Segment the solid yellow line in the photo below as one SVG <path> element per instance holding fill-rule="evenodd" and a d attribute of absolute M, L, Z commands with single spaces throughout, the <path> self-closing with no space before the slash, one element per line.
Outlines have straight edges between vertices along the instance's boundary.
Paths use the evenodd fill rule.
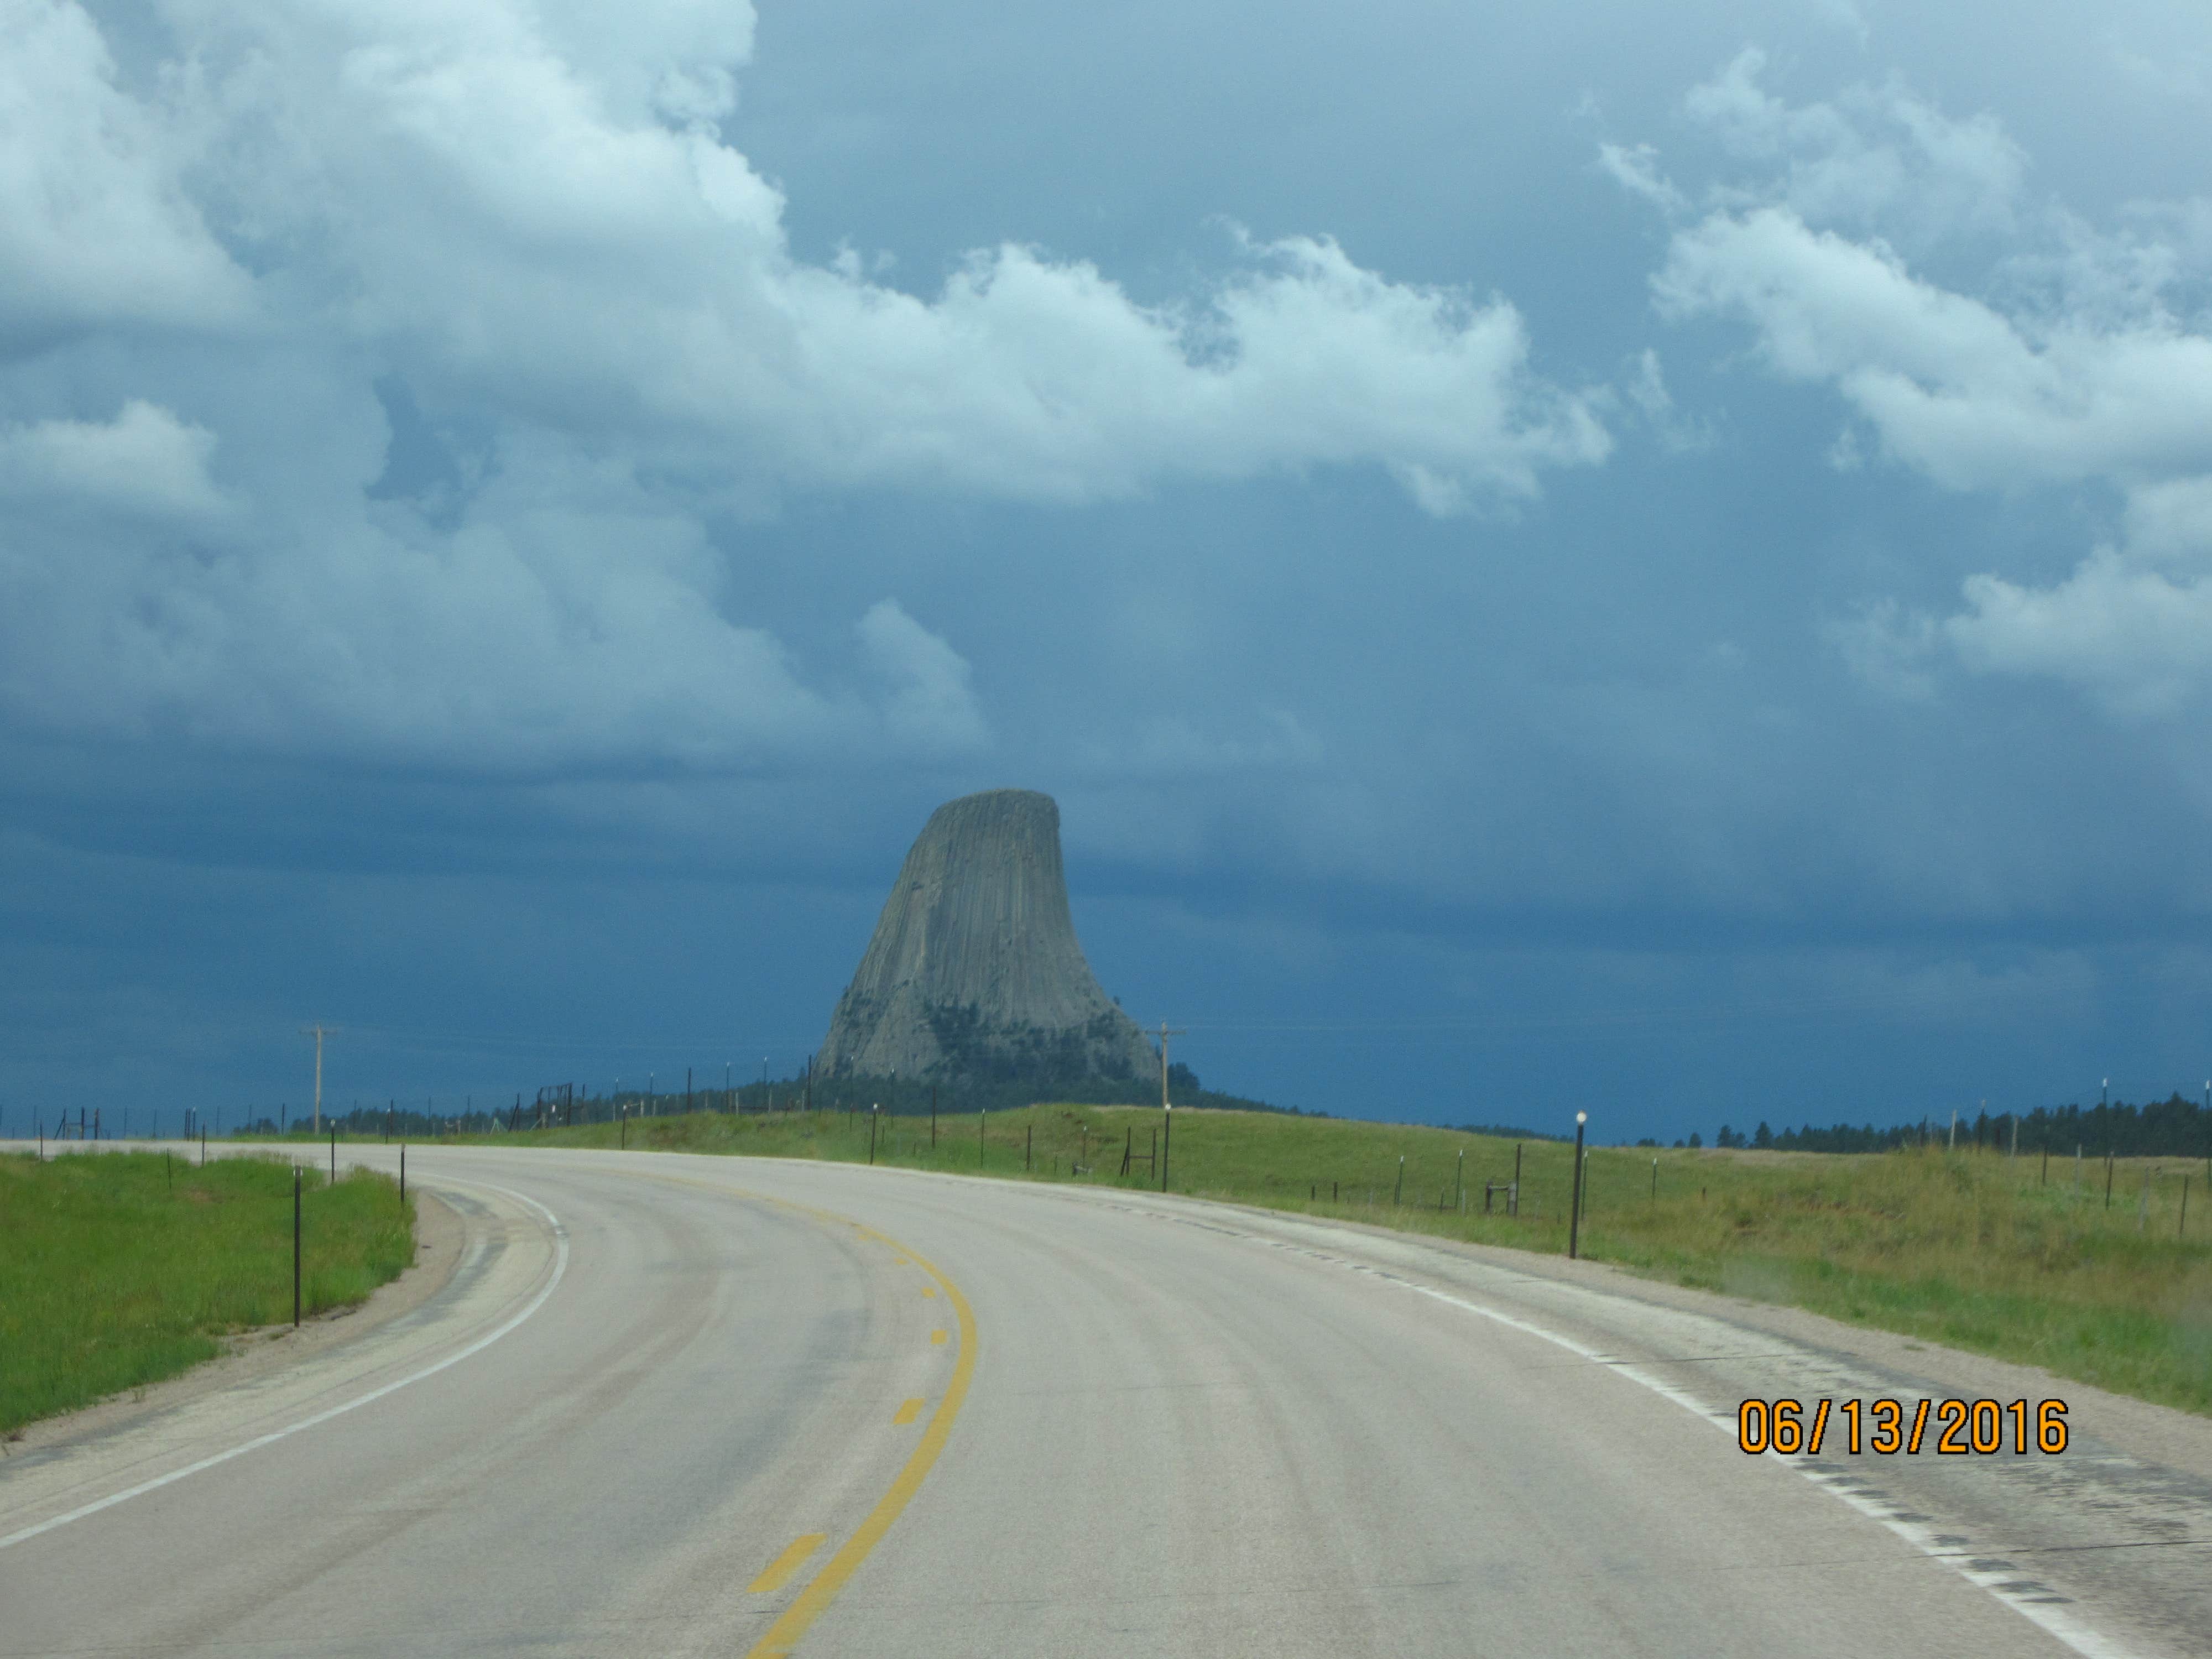
<path fill-rule="evenodd" d="M 955 1308 L 961 1342 L 952 1376 L 914 1453 L 875 1508 L 746 1656 L 746 1659 L 786 1659 L 814 1621 L 823 1613 L 900 1515 L 944 1449 L 973 1375 L 977 1355 L 977 1335 L 971 1308 L 956 1285 L 930 1261 L 908 1249 L 910 1258 L 935 1280 Z M 869 1234 L 896 1249 L 904 1249 L 879 1234 Z M 938 1331 L 934 1339 L 942 1341 L 945 1334 Z"/>
<path fill-rule="evenodd" d="M 931 1333 L 931 1342 L 935 1345 L 941 1345 L 948 1341 L 947 1332 L 942 1329 L 936 1329 Z"/>
<path fill-rule="evenodd" d="M 922 1398 L 909 1398 L 903 1402 L 894 1415 L 894 1425 L 904 1425 L 912 1423 L 919 1414 L 925 1402 Z"/>
<path fill-rule="evenodd" d="M 826 1534 L 817 1533 L 800 1536 L 789 1546 L 748 1586 L 749 1593 L 767 1593 L 781 1589 L 798 1571 L 804 1563 L 826 1540 Z"/>

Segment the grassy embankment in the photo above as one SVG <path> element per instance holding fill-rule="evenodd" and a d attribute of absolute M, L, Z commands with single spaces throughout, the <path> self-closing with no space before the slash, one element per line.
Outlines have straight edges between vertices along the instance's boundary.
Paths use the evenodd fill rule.
<path fill-rule="evenodd" d="M 272 1158 L 224 1158 L 201 1168 L 158 1152 L 51 1157 L 0 1155 L 0 1436 L 25 1423 L 175 1375 L 222 1352 L 223 1336 L 291 1319 L 292 1178 L 289 1164 Z M 302 1310 L 312 1313 L 358 1302 L 402 1270 L 414 1255 L 412 1200 L 403 1212 L 392 1181 L 366 1171 L 347 1172 L 335 1184 L 309 1168 L 302 1204 Z"/>
<path fill-rule="evenodd" d="M 1656 1278 L 1747 1296 L 2042 1367 L 2118 1391 L 2212 1415 L 2212 1202 L 2203 1159 L 2131 1159 L 2118 1164 L 2107 1209 L 2103 1164 L 2085 1163 L 2077 1192 L 2073 1160 L 1990 1152 L 1914 1151 L 1864 1156 L 1608 1148 L 1591 1152 L 1582 1251 Z M 1349 1121 L 1177 1109 L 1170 1175 L 1175 1190 L 1485 1243 L 1564 1253 L 1571 1147 L 1556 1141 L 1524 1144 L 1522 1215 L 1481 1214 L 1484 1182 L 1511 1178 L 1514 1143 L 1443 1129 Z M 1050 1105 L 989 1115 L 980 1155 L 976 1115 L 942 1116 L 933 1151 L 927 1119 L 904 1115 L 879 1126 L 878 1162 L 1023 1178 L 1025 1137 L 1034 1134 L 1032 1180 L 1154 1186 L 1141 1161 L 1161 1116 L 1156 1109 Z M 866 1114 L 732 1117 L 702 1114 L 632 1121 L 627 1143 L 635 1148 L 854 1160 L 867 1157 Z M 484 1138 L 489 1144 L 612 1146 L 622 1136 L 616 1125 Z M 1126 1181 L 1117 1174 L 1127 1131 L 1139 1161 Z M 2186 1238 L 2180 1237 L 2183 1176 L 2190 1176 Z M 1462 1166 L 1468 1213 L 1453 1203 Z M 2150 1200 L 2139 1231 L 2140 1189 L 2148 1178 Z"/>

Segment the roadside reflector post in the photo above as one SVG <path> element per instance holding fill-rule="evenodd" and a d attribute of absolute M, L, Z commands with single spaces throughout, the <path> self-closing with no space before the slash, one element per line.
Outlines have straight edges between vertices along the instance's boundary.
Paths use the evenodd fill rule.
<path fill-rule="evenodd" d="M 406 1194 L 406 1173 L 405 1170 L 406 1144 L 404 1139 L 400 1142 L 398 1187 L 400 1201 L 404 1208 Z"/>
<path fill-rule="evenodd" d="M 984 1164 L 985 1135 L 988 1116 L 988 1109 L 979 1108 L 979 1169 Z"/>
<path fill-rule="evenodd" d="M 1581 1173 L 1583 1166 L 1584 1137 L 1587 1115 L 1586 1111 L 1578 1111 L 1576 1117 L 1577 1126 L 1573 1167 L 1571 1176 L 1571 1201 L 1570 1259 L 1575 1259 L 1578 1253 L 1578 1232 L 1582 1193 Z"/>
<path fill-rule="evenodd" d="M 876 1146 L 879 1108 L 879 1103 L 872 1103 L 871 1111 L 868 1163 L 872 1165 L 875 1161 Z"/>
<path fill-rule="evenodd" d="M 1394 1190 L 1394 1208 L 1401 1206 L 1405 1159 L 1402 1154 L 1399 1156 L 1395 1185 Z"/>
<path fill-rule="evenodd" d="M 1464 1147 L 1458 1151 L 1455 1163 L 1455 1207 L 1464 1212 Z"/>
<path fill-rule="evenodd" d="M 296 1330 L 301 1322 L 301 1191 L 302 1172 L 295 1164 L 293 1215 L 293 1264 L 294 1324 Z"/>
<path fill-rule="evenodd" d="M 1033 1146 L 1034 1126 L 1033 1122 L 1025 1127 L 1025 1141 L 1024 1168 L 1026 1173 L 1033 1170 Z"/>

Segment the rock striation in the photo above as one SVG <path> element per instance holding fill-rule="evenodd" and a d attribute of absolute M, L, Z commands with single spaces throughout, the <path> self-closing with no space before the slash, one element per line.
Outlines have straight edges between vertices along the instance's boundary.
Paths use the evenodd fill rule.
<path fill-rule="evenodd" d="M 839 1002 L 815 1065 L 817 1078 L 879 1077 L 950 1082 L 1033 1081 L 1042 1085 L 1085 1079 L 1143 1079 L 1158 1065 L 1155 1053 L 1139 1028 L 1100 988 L 1075 938 L 1066 888 L 1055 801 L 1042 793 L 1007 788 L 960 798 L 938 808 L 908 852 L 858 970 Z"/>

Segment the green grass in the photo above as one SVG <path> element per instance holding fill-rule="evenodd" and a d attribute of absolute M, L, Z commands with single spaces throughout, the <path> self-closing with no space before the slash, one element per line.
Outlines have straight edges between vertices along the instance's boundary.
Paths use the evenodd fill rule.
<path fill-rule="evenodd" d="M 221 1352 L 223 1335 L 292 1317 L 292 1176 L 289 1164 L 268 1158 L 226 1158 L 197 1168 L 183 1155 L 134 1152 L 53 1157 L 0 1156 L 0 1431 L 175 1375 Z M 362 1170 L 343 1175 L 335 1185 L 309 1169 L 303 1200 L 301 1305 L 307 1313 L 357 1303 L 408 1265 L 414 1254 L 412 1205 L 403 1212 L 392 1181 Z"/>
<path fill-rule="evenodd" d="M 2212 1415 L 2212 1198 L 2203 1160 L 2123 1159 L 2106 1208 L 2102 1163 L 2086 1163 L 2077 1194 L 2071 1158 L 2051 1159 L 2046 1184 L 2039 1155 L 1931 1150 L 1863 1155 L 1605 1148 L 1591 1152 L 1582 1254 L 1656 1278 L 1793 1306 L 2025 1364 L 2145 1399 Z M 1522 1213 L 1481 1215 L 1483 1182 L 1512 1177 L 1515 1143 L 1438 1128 L 1274 1115 L 1177 1109 L 1170 1174 L 1176 1191 L 1556 1255 L 1566 1249 L 1571 1146 L 1552 1141 L 1522 1146 Z M 943 1115 L 933 1150 L 926 1116 L 883 1121 L 876 1155 L 884 1164 L 1103 1186 L 1158 1186 L 1140 1162 L 1161 1120 L 1157 1108 L 1044 1105 L 989 1115 L 979 1151 L 977 1115 Z M 868 1155 L 866 1113 L 724 1116 L 701 1113 L 632 1121 L 629 1147 L 859 1161 Z M 616 1125 L 477 1138 L 485 1144 L 613 1146 L 623 1136 Z M 2186 1239 L 2178 1237 L 2184 1176 L 2190 1177 Z M 1117 1175 L 1125 1144 L 1139 1159 L 1130 1178 Z M 2138 1231 L 2140 1185 L 2148 1178 L 2151 1200 Z M 1468 1193 L 1466 1215 L 1452 1201 L 1461 1180 Z"/>

